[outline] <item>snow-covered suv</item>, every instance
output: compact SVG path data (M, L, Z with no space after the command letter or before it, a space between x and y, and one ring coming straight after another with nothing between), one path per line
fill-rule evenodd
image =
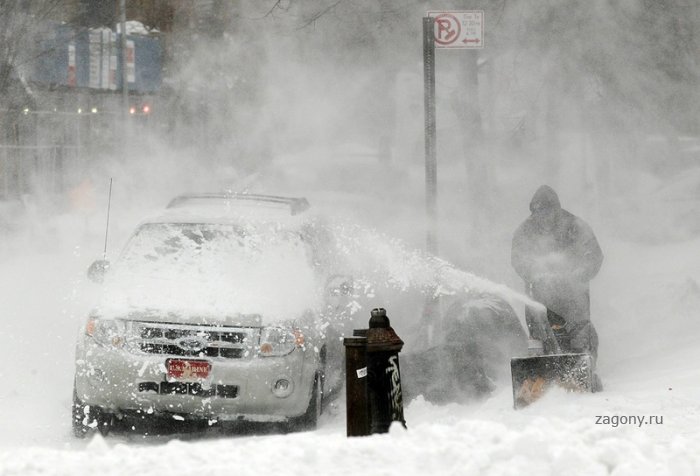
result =
M315 426L325 395L342 384L342 370L329 369L329 360L338 361L343 349L326 296L348 293L348 282L330 274L323 258L323 244L313 219L304 211L309 207L305 199L255 195L214 194L182 196L173 200L163 214L139 225L115 263L96 261L88 272L95 281L103 281L101 304L89 315L77 341L73 420L73 430L80 437L97 428L104 432L124 417L148 418L162 416L183 420L229 421L234 420L287 422L294 428Z

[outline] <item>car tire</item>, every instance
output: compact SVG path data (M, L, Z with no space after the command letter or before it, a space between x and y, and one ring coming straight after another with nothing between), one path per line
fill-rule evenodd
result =
M83 401L78 398L77 392L74 388L73 396L72 415L72 427L74 436L78 438L85 438L96 431L100 432L103 437L108 435L114 423L114 416L97 406L86 405Z
M321 372L315 375L311 397L306 412L299 417L291 419L289 423L289 429L292 431L307 431L316 429L318 422L318 420L322 412L323 396L323 376Z

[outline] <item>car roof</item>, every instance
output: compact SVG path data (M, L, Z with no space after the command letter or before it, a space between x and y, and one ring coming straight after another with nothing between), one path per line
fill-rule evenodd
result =
M310 206L305 197L288 197L272 195L222 192L223 193L202 193L186 194L180 195L172 199L167 206L168 209L194 205L198 204L212 206L224 206L228 208L235 207L248 207L252 206L259 207L279 208L281 210L286 210L292 215L297 215L307 210Z
M292 226L306 222L306 217L302 215L310 206L305 197L287 197L272 195L225 193L201 193L180 195L172 199L166 208L160 215L145 221L145 223L190 223L235 224L243 222L271 223L278 223Z

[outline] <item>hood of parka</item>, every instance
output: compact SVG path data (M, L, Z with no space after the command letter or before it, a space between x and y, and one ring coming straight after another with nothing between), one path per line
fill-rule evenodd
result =
M535 193L530 203L530 211L534 213L540 211L544 212L561 210L560 202L557 193L552 188L547 185L542 185Z

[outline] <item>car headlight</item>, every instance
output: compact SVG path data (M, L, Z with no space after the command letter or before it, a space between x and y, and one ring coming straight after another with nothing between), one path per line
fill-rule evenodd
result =
M304 346L304 337L300 330L283 327L265 327L262 331L259 349L259 355L264 357L279 356L283 356L292 352L295 348Z
M123 346L125 342L126 327L123 321L111 319L103 319L95 317L90 317L87 322L85 331L87 335L92 337L97 343L103 346L110 346L119 348Z

